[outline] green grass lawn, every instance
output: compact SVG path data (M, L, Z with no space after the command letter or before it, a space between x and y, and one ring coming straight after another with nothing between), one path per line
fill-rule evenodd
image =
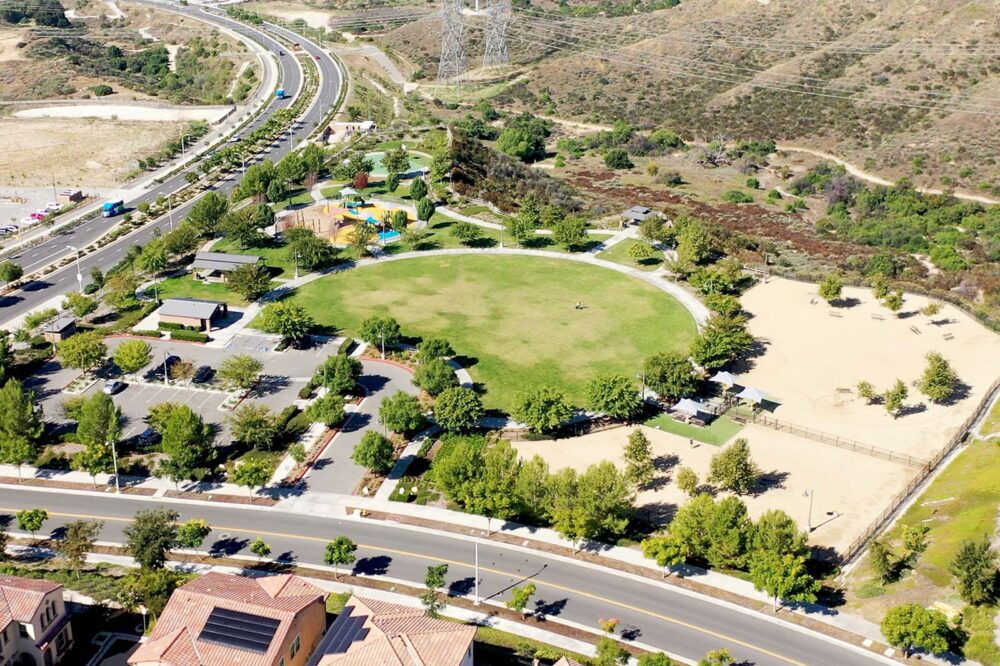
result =
M291 279L294 275L294 259L289 256L286 248L279 245L260 247L245 248L238 243L227 238L223 238L212 246L212 251L255 255L263 257L268 268L279 268L281 273L273 273L272 277Z
M662 265L663 261L663 253L656 250L643 241L629 238L622 241L601 252L597 256L598 258L634 267L647 271L653 271ZM646 245L655 251L657 256L636 263L627 254L629 248L639 244Z
M309 190L300 190L290 194L288 198L279 201L272 204L272 207L275 212L281 211L291 206L300 205L309 205L315 202Z
M743 425L726 416L717 417L709 426L699 427L676 421L667 414L663 414L646 422L645 425L714 446L720 446L731 439L742 429Z
M1000 399L994 404L992 409L983 422L980 434L984 436L1000 433Z
M247 301L238 294L228 289L225 283L208 283L196 280L190 275L185 275L166 279L157 285L157 292L160 299L173 298L191 298L225 302L231 305L242 306L247 305Z
M545 258L467 255L451 257L429 257L365 267L326 277L303 286L292 298L305 307L319 323L339 328L355 338L361 322L370 315L383 312L399 320L406 336L444 335L467 361L473 378L484 385L486 406L510 410L517 392L534 385L554 385L564 389L574 404L585 404L585 384L598 373L614 371L633 376L646 356L659 351L686 350L696 331L693 319L678 301L651 285L617 273L590 266ZM574 306L578 301L586 307L577 311Z

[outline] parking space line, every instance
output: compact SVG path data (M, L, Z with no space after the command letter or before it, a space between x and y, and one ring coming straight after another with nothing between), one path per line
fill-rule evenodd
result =
M152 402L161 392L167 388L168 387L161 387L159 390L155 391L151 397L146 401L146 405Z
M198 406L198 410L200 411L205 405L207 403L215 397L213 394L209 393L205 400L201 402Z

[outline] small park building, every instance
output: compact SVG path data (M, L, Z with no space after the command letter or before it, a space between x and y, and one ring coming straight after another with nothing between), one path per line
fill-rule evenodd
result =
M159 322L177 324L194 329L206 332L211 331L213 322L223 319L228 315L228 307L227 303L195 299L177 298L171 298L164 301L158 312Z
M214 252L198 252L191 266L196 278L210 282L222 282L226 281L228 274L243 265L255 265L261 263L262 259L260 256Z

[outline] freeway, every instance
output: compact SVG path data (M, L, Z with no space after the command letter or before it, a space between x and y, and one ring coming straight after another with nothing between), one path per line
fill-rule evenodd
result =
M531 581L539 589L533 607L544 615L596 628L599 618L618 617L621 629L634 639L695 661L712 649L727 647L739 663L782 666L858 666L892 662L877 654L726 603L649 580L618 573L602 567L479 540L480 594L487 602L505 601L511 587ZM363 519L343 520L267 508L99 494L57 491L41 488L0 486L0 512L9 516L19 509L44 507L51 515L44 529L54 531L72 520L89 519L105 521L100 539L122 543L122 530L137 510L163 506L179 511L181 520L203 518L214 528L205 545L216 554L246 554L249 542L259 536L267 542L279 559L306 564L322 564L326 542L344 534L359 544L354 573L420 583L429 564L448 563L449 594L471 596L474 589L475 547L472 538Z
M290 106L303 88L302 70L291 50L276 41L274 35L299 43L305 53L314 59L320 71L321 83L316 102L298 119L266 157L277 161L308 136L326 115L338 99L343 82L339 68L331 56L320 47L298 35L277 26L266 24L262 30L192 6L171 5L172 9L190 14L197 14L199 18L237 30L258 41L277 56L282 75L282 85L288 96L285 100L273 100L264 112L241 132L248 133L265 122L279 109ZM77 281L77 263L73 262L0 298L0 320L9 321L59 296L79 288ZM83 248L94 242L107 232L110 220L98 218L68 231L59 233L46 241L9 258L21 264L26 272L37 270L73 253L72 247ZM81 259L79 269L85 276L94 266L104 271L115 265L130 244L147 242L174 221L182 219L197 200L197 196L177 207L171 216L165 216ZM144 201L151 201L186 186L184 174L179 173L134 199L126 202L130 209ZM230 177L213 188L227 194L236 186L238 179Z

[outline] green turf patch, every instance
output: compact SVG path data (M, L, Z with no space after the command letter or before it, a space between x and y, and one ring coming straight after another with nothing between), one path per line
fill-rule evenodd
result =
M994 404L992 409L983 422L980 434L984 436L1000 433L1000 399Z
M272 277L291 279L294 275L294 261L285 247L278 245L271 245L263 247L253 247L245 248L238 243L227 238L223 238L212 246L212 252L223 252L241 254L249 254L264 257L266 267L280 269L280 273L272 272Z
M157 292L160 299L173 298L190 298L224 302L231 305L244 306L248 303L238 294L228 289L225 283L210 283L197 280L190 275L186 275L167 279L157 285ZM148 289L148 293L152 294L152 289Z
M276 213L292 206L306 206L315 202L309 190L301 190L293 193L288 198L281 200L272 204L272 208Z
M658 429L714 446L720 446L739 433L743 425L724 415L713 420L711 424L704 427L700 427L676 421L667 414L663 414L645 422L646 426Z
M1000 647L995 638L996 625L995 620L997 610L995 606L976 607L968 606L963 609L962 628L969 633L969 638L964 648L964 655L969 659L980 663L986 666L1000 666Z
M360 268L324 277L301 287L292 298L305 307L320 324L339 328L347 335L356 337L361 321L375 313L388 314L400 321L405 334L412 336L441 335L449 339L459 355L464 356L474 379L485 387L484 401L488 407L509 410L518 392L535 385L553 385L563 389L574 404L584 405L586 383L599 373L615 371L634 376L645 357L656 352L686 350L696 333L695 321L680 302L653 286L619 273L579 263L536 257L466 255L447 257L427 257Z
M663 263L663 252L657 250L643 241L632 239L626 239L597 254L598 258L634 267L646 271L652 271L660 267ZM628 249L637 245L644 245L650 248L654 252L656 256L636 262L628 255Z

